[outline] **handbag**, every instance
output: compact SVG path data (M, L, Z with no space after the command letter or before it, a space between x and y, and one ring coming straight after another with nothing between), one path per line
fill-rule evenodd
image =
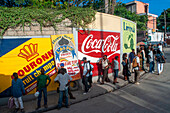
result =
M122 62L123 67L124 66L126 65L126 64L124 60Z
M165 61L162 56L159 61L159 63L165 63Z
M14 104L14 98L12 97L10 97L8 101L8 105L9 109L13 108Z
M127 74L127 76L131 76L131 73L128 69Z

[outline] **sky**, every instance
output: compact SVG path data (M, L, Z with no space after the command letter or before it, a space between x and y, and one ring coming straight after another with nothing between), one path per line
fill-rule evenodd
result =
M162 13L164 9L166 9L170 8L170 0L138 0L136 1L141 1L145 3L149 3L149 13L159 15L157 16L161 15L161 11ZM127 3L135 0L120 0L124 3Z

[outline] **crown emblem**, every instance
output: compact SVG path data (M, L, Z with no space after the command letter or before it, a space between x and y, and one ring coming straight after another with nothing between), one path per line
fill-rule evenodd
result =
M23 45L25 46L21 49L20 50L20 54L19 52L18 56L24 58L29 62L30 61L39 55L37 52L38 48L38 44L34 44L30 43L29 45Z

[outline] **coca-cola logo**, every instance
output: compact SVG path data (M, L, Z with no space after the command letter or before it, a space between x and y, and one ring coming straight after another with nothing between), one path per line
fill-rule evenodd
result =
M81 47L81 51L86 54L94 52L96 53L103 52L103 53L108 52L113 52L117 51L117 48L119 43L117 42L116 42L119 38L119 36L108 35L105 39L95 39L93 35L94 34L91 34L87 36L84 40Z

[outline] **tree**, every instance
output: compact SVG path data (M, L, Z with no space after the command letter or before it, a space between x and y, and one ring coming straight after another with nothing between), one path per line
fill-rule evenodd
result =
M160 13L162 14L157 18L157 27L159 30L160 31L164 31L165 27L164 18L164 12ZM170 32L170 9L169 7L166 11L166 29L167 27L166 31L169 32Z
M148 20L146 16L147 15L138 15L135 13L133 13L127 10L125 6L126 6L126 5L122 3L118 3L115 7L114 11L114 15L115 15L128 19L137 23L137 29L140 30L146 30L146 23Z

